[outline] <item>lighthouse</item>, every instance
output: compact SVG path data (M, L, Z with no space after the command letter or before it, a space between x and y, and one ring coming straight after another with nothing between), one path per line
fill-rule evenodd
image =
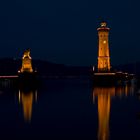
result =
M97 28L98 34L98 55L97 53L98 59L97 68L97 72L94 72L94 85L108 86L109 85L115 85L118 80L118 77L115 72L111 71L110 68L110 61L109 44L109 34L110 28L108 28L106 22L103 22L99 25L101 26ZM120 78L122 76L121 74Z
M99 28L97 28L98 34L98 61L97 72L94 71L94 66L93 69L94 72L93 77L93 81L94 85L108 86L113 85L123 85L125 81L130 82L134 77L134 75L115 70L116 71L111 70L110 61L109 44L109 34L110 28L108 28L106 22L102 22Z
M109 30L110 30L107 26L106 22L103 22L101 23L99 28L97 28L98 34L98 72L110 72L110 61L109 46Z

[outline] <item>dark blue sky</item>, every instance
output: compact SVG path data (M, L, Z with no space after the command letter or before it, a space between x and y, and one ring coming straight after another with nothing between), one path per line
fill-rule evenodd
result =
M97 49L98 45L97 36L97 28L102 20L107 21L109 27L111 28L110 33L110 41L111 63L114 65L118 64L122 64L131 62L140 61L140 43L139 45L140 37L140 7L140 3L136 3L135 1L125 0L116 0L118 1L108 0L105 1L101 0L35 0L4 0L0 2L0 57L21 57L23 50L27 48L31 48L31 54L33 58L47 60L52 62L70 65L94 65L97 61Z

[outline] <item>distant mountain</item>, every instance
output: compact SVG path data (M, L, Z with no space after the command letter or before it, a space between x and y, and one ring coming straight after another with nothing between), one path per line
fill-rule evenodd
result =
M68 66L61 64L57 64L46 61L40 60L32 60L33 69L37 71L40 76L48 77L48 76L52 77L57 76L82 76L80 75L85 76L89 76L91 72L91 67L86 67L86 66L81 67L77 66ZM2 58L4 59L0 59L0 75L16 75L18 71L19 70L21 69L22 61L23 60L18 59L6 58Z
M13 75L17 74L18 71L21 65L21 61L16 59L8 58L2 58L4 59L0 59L0 75Z
M68 66L61 64L57 64L46 61L38 60L33 60L33 67L37 70L40 75L45 76L80 76L80 75L84 76L88 76L90 73L91 67L88 67L84 66L86 67L82 66L84 67L80 66L82 67L78 66Z
M40 76L49 77L55 77L59 76L63 77L68 76L90 76L92 73L92 66L68 66L61 64L57 64L50 62L41 60L37 60L33 59L32 61L33 67L34 70L38 70L37 71ZM0 75L16 75L18 71L19 70L21 69L22 61L21 59L5 58L1 59L0 60ZM113 66L113 71L119 71L136 74L136 75L140 76L140 62L136 62L136 63L127 64L123 65Z

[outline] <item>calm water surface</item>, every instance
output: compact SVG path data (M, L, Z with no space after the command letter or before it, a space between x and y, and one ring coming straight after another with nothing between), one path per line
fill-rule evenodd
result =
M89 80L84 80L72 79L70 80L63 80L52 82L47 82L44 87L37 90L32 91L26 91L17 89L13 90L3 89L0 90L0 139L43 139L49 140L53 139L56 140L60 139L71 140L78 139L91 140L95 139L100 140L106 140L131 139L140 140L140 101L139 97L136 93L140 90L134 86L114 87L102 88L104 87L93 87Z

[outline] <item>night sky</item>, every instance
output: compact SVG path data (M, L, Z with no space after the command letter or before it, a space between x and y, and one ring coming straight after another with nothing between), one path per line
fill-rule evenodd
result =
M133 62L140 61L140 43L139 45L140 37L140 2L136 3L135 1L125 0L116 0L118 1L110 0L44 0L0 0L0 58L6 57L10 57L21 58L23 51L27 48L31 48L31 55L33 59L37 59L46 60L57 63L70 65L74 65L87 66L96 64L97 60L97 50L98 44L97 27L99 27L101 21L106 21L109 27L111 28L110 33L110 42L111 64L114 65L129 63Z

